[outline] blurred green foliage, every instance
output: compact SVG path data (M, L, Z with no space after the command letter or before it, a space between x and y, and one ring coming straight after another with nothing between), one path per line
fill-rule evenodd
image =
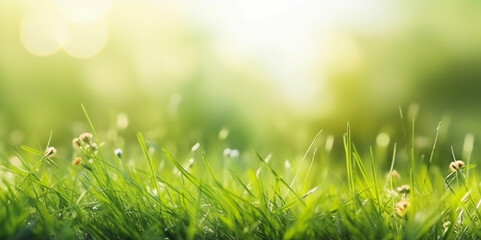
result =
M77 58L61 50L47 56L38 56L27 50L21 38L22 23L31 12L38 10L24 1L0 0L0 141L4 147L23 144L44 145L51 130L54 134L53 144L69 144L72 137L88 128L79 104L84 104L92 117L95 126L106 135L113 129L127 139L132 138L136 127L145 132L147 137L166 145L192 146L196 141L208 145L224 128L229 130L228 145L240 149L255 149L262 152L280 151L289 154L303 152L318 130L325 129L325 135L334 134L337 149L341 149L340 138L348 121L352 124L354 141L371 145L380 132L386 132L398 140L403 138L398 106L407 111L408 105L414 102L420 105L417 132L422 136L432 137L438 121L443 120L443 127L449 128L448 142L461 144L466 133L473 133L477 138L481 130L478 123L480 119L481 60L481 3L474 1L437 2L394 1L392 15L388 16L386 26L376 29L339 25L333 32L341 36L330 45L319 40L318 44L330 50L327 63L313 62L310 68L314 74L312 82L324 81L308 101L293 101L279 87L279 81L258 62L268 51L244 58L223 57L224 52L216 50L219 43L215 38L218 32L201 28L187 8L149 1L143 7L128 1L113 3L105 18L109 25L109 37L103 49L90 58ZM119 129L117 122L119 113L127 113L129 125L127 129ZM295 87L299 80L291 76L289 82ZM372 11L384 11L376 8L376 2L370 2ZM302 61L293 56L292 63ZM324 58L323 52L317 52L319 58ZM209 12L197 13L209 16ZM320 17L327 12L319 11Z

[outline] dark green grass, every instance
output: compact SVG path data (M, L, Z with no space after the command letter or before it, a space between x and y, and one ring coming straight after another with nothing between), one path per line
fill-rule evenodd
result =
M414 137L401 152L396 143L375 145L360 153L352 141L349 124L342 142L345 150L344 159L338 159L329 146L321 147L316 143L322 134L318 134L304 156L285 164L283 160L251 152L241 153L242 157L218 157L218 153L186 150L192 158L180 161L167 150L146 139L137 131L137 147L132 152L117 156L112 148L103 146L90 121L94 141L75 148L72 158L81 157L81 165L71 166L68 160L45 156L44 151L27 147L13 148L14 158L1 154L0 223L0 239L7 239L265 239L481 239L480 216L481 190L476 169L469 159L465 159L466 165L454 172L449 171L448 165L438 168L436 164L452 157L435 157L439 128L433 132L433 143L429 157L416 156ZM414 120L406 124L407 136L414 133ZM404 184L409 186L410 193L400 193L395 189ZM401 176L385 177L394 169L400 170ZM398 210L396 205L404 200L410 205ZM470 156L472 149L468 146L462 155ZM392 163L386 168L380 167L386 160ZM376 159L377 155L388 159ZM240 164L241 159L249 164Z

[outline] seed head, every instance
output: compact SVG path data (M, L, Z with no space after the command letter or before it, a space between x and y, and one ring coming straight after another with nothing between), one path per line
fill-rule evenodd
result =
M400 174L395 170L393 170L389 172L386 177L389 179L391 179L395 180L400 179Z
M79 137L78 137L81 142L85 144L90 144L92 142L93 136L91 133L87 132L80 134Z
M52 147L48 147L45 152L45 157L48 158L53 157L57 152L56 148Z
M395 207L395 211L398 216L403 217L405 215L410 204L409 205L409 201L405 200L402 200L396 204Z
M398 186L397 191L403 194L409 194L410 192L410 186L408 185L403 185L399 187Z
M464 167L464 162L461 160L458 160L451 162L449 166L449 167L452 172L456 172L463 167Z
M72 141L73 146L76 147L81 147L81 143L78 137L75 137Z
M72 162L72 165L74 166L78 166L81 162L83 160L79 157L75 158Z

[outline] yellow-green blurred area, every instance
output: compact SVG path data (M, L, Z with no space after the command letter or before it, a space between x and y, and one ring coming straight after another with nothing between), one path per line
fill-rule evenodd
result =
M53 130L53 144L68 146L74 136L89 129L80 104L85 106L95 126L106 140L111 139L118 148L135 141L133 128L138 128L148 138L174 152L198 142L207 148L212 141L225 141L225 146L243 150L254 149L264 153L280 151L290 154L302 154L318 130L324 129L323 137L333 135L335 145L341 147L341 137L348 121L352 125L353 140L361 145L376 144L376 136L384 132L393 137L402 136L399 105L406 113L411 102L419 105L417 133L431 144L438 121L443 120L443 127L449 127L447 141L456 146L460 146L466 133L481 134L481 2L469 0L451 1L392 1L376 0L354 1L273 1L243 0L236 1L86 0L0 0L0 139L4 147L26 144L45 146L49 133Z

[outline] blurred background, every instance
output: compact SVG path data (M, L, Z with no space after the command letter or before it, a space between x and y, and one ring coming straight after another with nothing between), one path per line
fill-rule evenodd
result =
M80 104L85 106L94 124L105 140L118 148L135 141L134 129L140 130L150 139L176 153L199 142L206 150L212 145L249 151L254 149L262 153L281 152L287 156L302 155L318 131L323 128L322 140L340 150L342 146L341 137L349 120L354 141L366 146L374 144L385 146L404 139L400 108L406 114L417 115L416 142L429 149L439 121L443 121L444 138L449 145L462 146L466 134L472 133L475 138L481 134L481 13L481 2L469 0L451 1L376 0L300 1L242 0L233 1L91 0L0 0L0 143L5 148L24 144L45 147L49 134L53 131L52 144L70 146L72 137L89 129Z

